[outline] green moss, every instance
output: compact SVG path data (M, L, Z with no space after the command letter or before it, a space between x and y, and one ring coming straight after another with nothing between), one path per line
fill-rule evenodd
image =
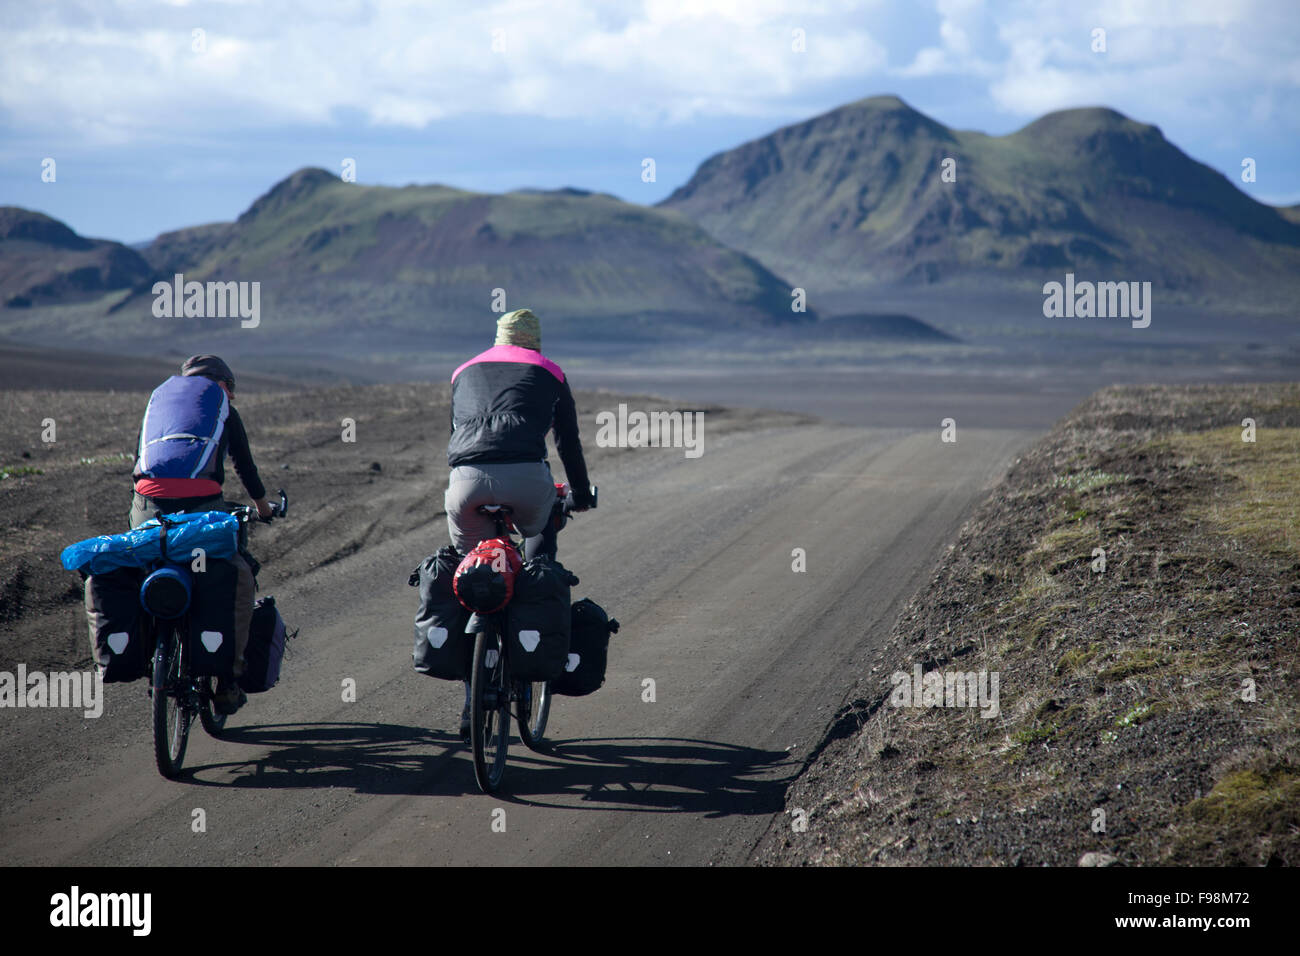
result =
M1054 738L1060 729L1054 722L1044 726L1029 728L1011 734L1012 741L1023 746L1030 745L1037 742Z
M1057 677L1066 676L1075 672L1094 659L1099 649L1099 645L1093 644L1085 649L1072 649L1063 654L1056 665L1055 672Z
M1101 671L1098 675L1099 680L1106 682L1119 680L1165 666L1169 661L1155 649L1139 648L1121 652L1115 663Z
M1175 862L1194 861L1215 850L1220 851L1222 862L1228 865L1254 865L1277 862L1295 862L1300 828L1300 775L1287 763L1277 763L1233 772L1218 780L1209 794L1186 805L1179 813L1184 827L1173 853Z

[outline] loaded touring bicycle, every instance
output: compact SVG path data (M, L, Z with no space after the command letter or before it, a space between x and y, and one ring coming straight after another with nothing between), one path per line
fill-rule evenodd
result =
M210 735L220 736L227 720L213 705L219 681L233 680L235 653L235 566L228 559L240 552L256 572L258 564L247 552L248 524L257 518L256 509L246 506L230 510L162 515L124 534L98 536L67 547L61 556L65 568L80 571L85 578L85 603L95 661L105 682L130 682L148 676L155 755L159 771L169 779L179 776L195 716ZM245 671L238 684L252 693L269 690L278 680L287 635L273 597L257 601L245 653ZM271 517L287 516L288 498L281 489Z
M470 740L476 780L484 792L496 792L504 776L512 714L522 742L531 749L541 751L554 695L585 696L603 685L609 636L620 626L589 599L570 604L571 588L580 582L550 555L542 554L526 562L521 557L522 541L516 544L510 506L488 503L477 510L495 521L496 536L482 541L465 557L449 546L430 556L412 572L408 584L420 587L421 603L415 622L414 668L424 675L469 682ZM560 483L552 519L557 531L572 513L573 499L567 485ZM592 508L598 498L592 486Z

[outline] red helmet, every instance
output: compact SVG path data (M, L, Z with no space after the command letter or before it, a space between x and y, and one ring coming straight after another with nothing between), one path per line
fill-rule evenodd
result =
M522 560L513 544L507 538L490 538L482 541L460 562L453 579L453 590L460 603L469 610L479 613L493 613L504 607L513 596L516 575L522 567Z

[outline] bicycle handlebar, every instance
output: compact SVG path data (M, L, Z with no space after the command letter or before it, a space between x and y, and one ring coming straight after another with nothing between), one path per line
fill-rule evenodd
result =
M269 502L272 513L268 518L261 518L255 506L249 505L242 506L232 509L230 513L245 520L255 519L263 523L269 523L276 517L282 518L287 517L288 501L285 491L282 487L278 492L279 502Z
M560 502L564 516L570 516L575 513L574 508L574 498L572 488L566 483L557 483L557 492L561 492L560 497ZM597 508L598 490L597 485L589 485L591 503L588 507L593 510Z

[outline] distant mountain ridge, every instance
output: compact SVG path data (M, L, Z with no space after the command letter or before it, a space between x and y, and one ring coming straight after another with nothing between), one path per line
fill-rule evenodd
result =
M649 208L576 187L484 194L443 185L371 186L344 182L323 168L302 168L272 186L234 220L166 232L141 248L82 237L49 215L0 206L0 299L6 328L21 336L115 338L158 333L151 289L156 281L259 281L264 327L305 335L324 353L381 347L394 355L459 336L480 337L498 308L535 307L549 330L595 340L665 342L733 329L813 329L820 340L882 336L934 342L974 285L1007 284L1021 294L1073 271L1082 280L1143 281L1198 301L1294 303L1300 294L1300 205L1276 208L1253 201L1225 177L1182 153L1155 128L1103 107L1053 112L1004 137L951 129L889 95L857 101L710 157L669 199ZM166 335L222 333L234 325L207 318L166 326ZM934 326L911 324L917 289L933 288L945 306L917 312ZM849 312L857 317L826 326L822 317ZM792 294L809 309L793 311ZM885 318L894 309L910 322Z
M117 242L83 238L62 222L40 213L12 206L2 206L0 210L0 304L13 308L22 308L54 302L92 298L109 291L133 286L150 276L151 268L139 252Z
M950 129L890 95L858 101L715 155L704 162L690 180L659 205L686 214L721 241L751 254L795 285L847 293L893 284L911 285L989 278L1030 281L1069 269L1117 278L1139 278L1192 295L1248 291L1265 282L1292 287L1300 270L1300 225L1284 211L1253 201L1219 173L1185 156L1154 127L1101 107L1049 113L1012 134L997 136ZM956 181L944 180L945 165Z
M726 248L680 214L626 203L612 196L573 189L484 194L438 185L395 187L348 184L322 169L305 168L279 182L232 223L211 224L162 234L143 252L153 269L166 276L180 271L188 279L256 279L303 317L350 316L355 323L412 330L489 317L495 289L504 290L506 308L529 305L545 316L607 324L630 316L676 324L724 327L732 323L766 325L810 321L816 316L791 312L789 286L750 257Z

